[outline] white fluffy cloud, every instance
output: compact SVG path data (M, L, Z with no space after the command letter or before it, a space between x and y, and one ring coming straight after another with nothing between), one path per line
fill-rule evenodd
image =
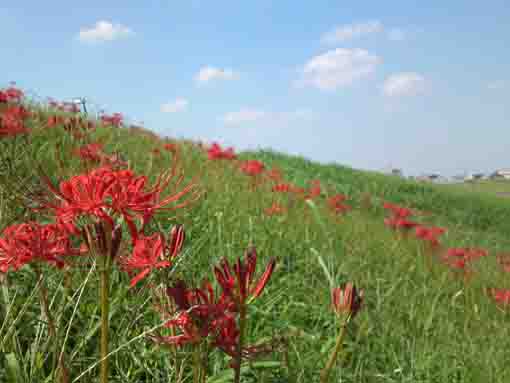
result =
M392 97L413 96L422 93L425 89L426 80L423 76L417 73L413 72L403 72L401 73L393 74L386 79L383 85L383 92L385 96Z
M122 38L128 37L134 33L131 29L121 24L112 24L111 22L103 20L99 20L93 27L87 28L81 28L78 35L78 39L83 42L92 43L98 42L111 41Z
M230 69L226 68L224 69L207 66L201 68L197 74L195 75L195 79L196 83L200 84L215 80L234 80L239 78L239 74Z
M254 108L241 108L239 111L226 113L221 119L226 125L239 125L243 123L259 121L264 121L264 123L282 123L299 120L308 120L314 117L313 111L309 109L297 109L293 111L275 112L266 112L262 110Z
M374 20L361 23L357 23L338 26L331 31L324 34L321 38L321 42L328 44L332 44L349 40L360 37L364 35L382 32L384 28L381 22L376 20Z
M164 113L174 113L183 111L187 108L189 103L186 99L181 98L177 98L177 99L171 102L166 103L161 106L161 111Z
M378 64L382 61L381 58L363 49L352 49L338 48L312 58L305 64L301 71L302 77L297 85L307 85L316 87L322 90L333 90L343 86L350 85L355 81L371 74L375 71Z

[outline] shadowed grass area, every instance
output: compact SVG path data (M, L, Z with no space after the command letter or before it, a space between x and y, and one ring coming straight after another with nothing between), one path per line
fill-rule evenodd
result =
M190 142L177 142L185 178L183 184L196 179L203 193L200 200L188 208L158 215L158 221L147 228L148 233L158 229L168 232L176 221L185 225L186 243L175 268L168 272L164 270L151 277L153 284L179 277L196 284L204 277L212 278L211 267L223 257L233 260L241 255L249 244L255 244L262 264L272 256L278 260L275 272L255 307L251 308L248 341L281 337L280 345L261 362L246 365L242 382L316 382L334 344L337 324L330 308L330 288L352 280L365 291L365 304L347 335L343 353L330 378L330 382L509 382L510 316L486 296L486 287L510 287L507 276L499 268L492 253L510 248L507 236L510 210L510 202L499 198L412 182L335 165L321 165L304 159L266 151L243 153L240 159L259 159L269 167L278 166L287 180L305 188L310 180L319 179L324 187L323 195L308 203L292 195L271 192L271 183L263 183L254 188L250 177L238 171L238 162L208 160L202 149ZM156 382L179 381L176 361L189 362L189 348L180 349L174 354L154 346L143 334L162 322L152 306L148 281L129 289L129 277L115 268L112 277L111 319L111 350L115 350L110 361L112 382ZM3 299L0 312L0 364L0 382L10 382L9 373L15 373L19 382L44 382L48 372L48 355L54 345L48 340L46 327L37 304L37 277L29 267L15 273L9 273L2 284ZM66 282L61 272L45 266L46 281L60 339L65 340L66 363L73 381L96 362L99 337L98 278L88 264ZM444 246L481 246L491 251L491 255L474 263L474 276L466 281L440 263L412 236L397 235L384 226L381 202L386 200L407 205L429 213L418 218L421 222L446 225L449 229L443 241ZM84 170L81 160L72 153L81 144L60 127L42 129L48 112L40 112L34 121L29 143L21 142L24 153L13 171L1 179L4 185L15 176L31 174L30 180L37 186L37 164L54 180L67 178ZM158 174L171 168L174 155L162 149L166 141L139 130L98 127L87 140L103 142L105 153L120 152L134 171L155 180ZM343 192L350 197L351 212L341 216L332 215L323 201L325 196ZM228 360L221 354L213 354L209 366L210 382L228 381ZM0 201L2 229L15 216L16 204L9 201L9 190L3 188ZM270 217L263 212L276 201L287 209L287 214ZM97 367L79 379L84 382L92 381L97 375ZM365 208L362 202L367 192L373 205ZM18 220L29 218L29 213L19 210ZM182 373L189 378L192 370L187 366Z

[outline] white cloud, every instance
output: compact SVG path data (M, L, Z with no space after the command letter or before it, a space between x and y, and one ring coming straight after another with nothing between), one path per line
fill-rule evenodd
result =
M321 42L328 44L334 44L340 42L342 42L363 36L364 35L382 32L384 28L381 22L376 20L361 23L349 24L336 27L335 29L324 34L321 38Z
M222 118L225 124L230 125L236 125L240 123L247 122L251 122L262 119L266 114L264 111L256 109L250 108L243 108L238 111L226 113Z
M239 74L230 69L226 68L224 69L207 66L201 68L195 77L195 81L200 84L201 83L206 83L213 80L234 80L239 78Z
M164 113L174 113L183 111L187 108L189 103L186 99L181 98L177 98L175 101L166 103L161 106L161 111Z
M382 61L380 57L374 55L363 49L352 49L338 48L329 51L324 54L316 56L309 60L302 69L302 79L298 81L298 85L308 85L316 87L322 90L333 90L343 86L350 85L355 81L371 74L375 71L378 64Z
M491 90L500 90L504 88L505 88L505 82L502 80L494 80L496 81L492 81L487 84L487 88Z
M121 24L113 24L107 21L101 20L96 23L93 27L87 28L81 28L78 35L78 39L83 42L91 43L98 42L111 41L122 38L128 37L134 33L131 29Z
M424 77L418 73L412 72L404 72L390 75L385 81L382 89L385 96L392 97L410 96L419 94L424 92L425 88L426 81Z
M394 41L402 41L406 39L406 34L402 29L398 28L393 28L389 30L387 35L389 40Z
M314 117L313 111L309 109L297 109L293 111L275 112L266 112L262 110L254 108L243 108L238 111L226 113L221 119L226 125L238 125L242 123L258 121L264 121L264 123L284 123L299 120L308 120Z

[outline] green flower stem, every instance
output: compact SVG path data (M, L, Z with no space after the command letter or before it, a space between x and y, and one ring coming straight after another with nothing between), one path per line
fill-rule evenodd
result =
M240 305L239 328L239 340L237 346L237 350L235 364L235 368L234 383L240 383L241 367L242 358L242 354L246 321L246 307L243 302Z
M329 374L335 363L338 355L342 347L346 328L349 320L347 319L341 327L334 350L329 359L325 367L322 371L320 375L320 383L326 383L328 379Z
M101 360L100 369L100 383L107 383L109 374L109 360L105 357L108 355L109 345L109 290L110 268L110 257L105 254L101 258L103 261L103 266L101 272L100 298L101 312L101 332L100 355Z

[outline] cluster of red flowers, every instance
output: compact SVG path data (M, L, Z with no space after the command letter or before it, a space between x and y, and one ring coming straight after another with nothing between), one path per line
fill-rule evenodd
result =
M232 160L237 158L236 154L234 152L234 148L230 147L226 149L222 149L220 145L218 143L214 142L213 142L211 146L207 150L207 154L209 159L212 160L216 160L223 159Z
M34 221L10 226L4 229L0 237L0 272L6 273L10 269L15 272L25 265L34 262L46 262L60 268L64 266L64 257L80 254L80 250L72 248L68 233L60 225L53 224L42 225Z
M348 197L342 194L337 194L328 198L327 203L331 211L332 211L338 214L342 214L350 210L351 208L350 206L345 204L345 202L347 198Z
M10 87L2 91L0 88L0 104L5 103L13 102L15 103L19 103L22 99L24 95L22 91L19 89L12 87Z
M101 115L100 119L104 125L114 126L115 127L119 127L122 125L123 119L123 115L120 113L115 113L111 115Z
M0 137L5 136L14 136L20 134L27 133L28 129L25 124L25 119L31 115L23 106L19 105L12 104L8 104L7 108L0 110Z
M486 257L488 253L485 249L467 248L449 248L441 258L444 263L453 269L465 271L469 270L469 265L474 261L482 257Z
M246 311L246 307L261 295L275 268L275 259L270 260L263 273L256 282L254 277L257 261L256 249L252 247L245 252L245 259L239 258L233 266L224 258L214 269L215 278L221 290L221 295L216 295L212 284L205 279L200 288L188 288L184 281L180 280L166 290L167 296L171 297L177 308L177 312L168 306L161 306L157 307L164 318L171 318L166 322L165 327L170 328L177 328L182 334L169 336L156 335L151 338L158 343L177 346L182 346L186 344L196 344L210 339L210 344L226 353L233 358L233 367L237 358L241 331L237 317ZM268 345L246 346L242 345L241 358L250 359L268 350Z
M415 234L417 238L427 243L433 247L438 247L440 244L438 237L446 232L446 228L436 227L429 227L418 225L415 229Z
M255 176L259 175L264 172L265 168L265 166L261 161L255 160L246 160L240 164L240 170L245 174L251 176Z
M382 206L386 209L391 212L391 216L385 219L384 222L387 226L396 229L407 230L415 227L419 225L418 223L410 220L409 217L414 214L410 209L393 204L387 202Z

